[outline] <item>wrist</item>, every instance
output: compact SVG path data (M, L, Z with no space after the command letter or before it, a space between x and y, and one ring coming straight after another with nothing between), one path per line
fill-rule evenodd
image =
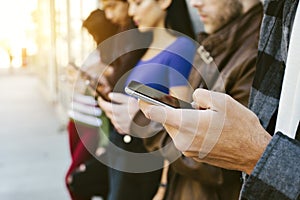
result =
M272 136L260 126L255 132L256 135L253 136L253 138L251 138L252 144L252 150L249 154L248 163L246 166L245 164L246 168L245 170L242 170L248 174L251 174L255 167L257 163L263 154L267 146L270 142L272 138Z

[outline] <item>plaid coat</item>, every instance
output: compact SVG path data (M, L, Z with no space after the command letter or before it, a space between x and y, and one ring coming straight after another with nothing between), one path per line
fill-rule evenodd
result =
M265 0L265 6L264 10L265 14L261 30L257 63L256 73L251 91L249 103L249 107L259 118L262 125L272 134L274 133L275 123L283 79L286 63L290 37L293 21L297 7L298 0Z
M249 105L250 109L256 113L259 118L262 125L270 134L274 133L275 126L284 73L286 64L290 38L295 15L298 4L298 0L265 0L265 6L264 10L265 14L262 26L260 39L256 73L251 93ZM273 137L271 141L243 188L241 199L250 200L257 200L261 199L266 200L300 199L300 142L289 138L281 133L277 133ZM299 126L298 126L297 134L299 138Z

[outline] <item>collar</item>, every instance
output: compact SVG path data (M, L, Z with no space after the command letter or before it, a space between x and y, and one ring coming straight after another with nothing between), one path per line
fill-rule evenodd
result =
M254 34L257 30L257 26L259 26L262 18L263 11L263 7L261 3L259 3L244 14L239 16L224 26L220 30L215 33L209 35L205 33L200 33L198 39L200 44L213 58L219 55L224 52L228 51L229 54L231 51L235 51L236 47L237 49L249 35ZM253 26L249 26L249 24L253 24Z

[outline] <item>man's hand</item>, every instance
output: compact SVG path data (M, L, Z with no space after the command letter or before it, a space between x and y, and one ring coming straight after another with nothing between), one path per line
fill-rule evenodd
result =
M149 119L162 123L173 140L176 147L188 157L192 157L201 162L228 169L243 171L250 174L272 137L264 130L255 114L229 96L225 94L210 91L202 89L197 89L193 95L195 110L187 109L176 109L151 105L144 102L140 101L140 108Z
M129 134L130 126L132 120L135 115L139 109L137 100L124 94L120 93L111 93L110 92L109 97L113 103L109 102L106 101L101 98L98 98L98 103L99 105L106 114L106 116L110 119L112 123L119 133L124 134Z

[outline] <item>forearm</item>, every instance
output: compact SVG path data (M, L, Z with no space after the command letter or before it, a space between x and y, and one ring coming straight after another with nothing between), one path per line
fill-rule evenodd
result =
M258 134L254 135L249 135L248 140L250 141L251 145L248 146L248 153L243 156L247 159L245 159L246 162L241 166L243 167L239 170L248 173L246 174L251 174L260 158L261 158L272 138L272 136L262 128L260 124L256 123L252 124L257 124L252 127L251 126L251 130Z
M242 192L242 197L249 200L260 199L270 200L283 199L299 199L300 189L300 143L285 136L280 133L274 135L271 141L267 147L261 158L255 167L252 173L245 184L244 188Z

